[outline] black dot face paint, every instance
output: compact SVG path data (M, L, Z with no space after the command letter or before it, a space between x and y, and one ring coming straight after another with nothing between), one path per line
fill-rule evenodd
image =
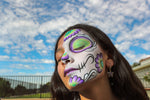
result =
M88 34L88 33L82 30L78 29L74 29L69 31L65 34L63 46L65 50L65 52L62 57L61 59L63 63L67 64L66 65L64 73L64 75L70 77L68 84L72 87L74 87L87 81L97 76L97 74L102 72L103 66L103 59L102 61L103 56L101 51L99 47L96 43ZM73 62L70 61L73 60ZM67 62L68 61L70 62Z

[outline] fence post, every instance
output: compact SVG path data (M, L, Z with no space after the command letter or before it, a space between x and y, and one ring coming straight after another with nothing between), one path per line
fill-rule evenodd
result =
M41 90L43 78L43 76L41 76L41 80L40 91L40 99L41 97L42 92L41 94L42 91Z

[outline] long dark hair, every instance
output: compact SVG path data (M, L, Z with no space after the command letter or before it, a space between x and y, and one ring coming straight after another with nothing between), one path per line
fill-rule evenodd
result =
M112 91L117 98L119 98L119 100L149 100L146 92L142 84L132 70L130 65L128 62L115 47L111 41L106 34L97 28L96 27L84 24L78 24L70 27L62 33L62 35L59 37L55 47L55 54L56 52L56 51L59 39L61 38L63 34L64 34L68 31L72 29L82 29L88 32L93 38L107 54L109 58L113 59L114 63L114 65L112 68L112 70L114 73L113 79L110 79L110 82L114 84L111 86ZM51 92L54 99L55 97L55 100L80 100L80 97L78 92L74 92L70 91L65 87L58 74L57 69L57 62L55 57L56 66L51 81Z

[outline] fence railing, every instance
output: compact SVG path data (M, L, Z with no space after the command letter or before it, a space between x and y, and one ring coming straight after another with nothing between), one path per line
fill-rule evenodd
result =
M51 97L50 92L50 84L51 76L49 75L22 75L4 76L0 75L0 98L15 97L28 98L49 98ZM145 81L144 79L140 78L140 79L143 84L145 88L150 88L150 82Z
M50 84L51 76L49 75L20 75L6 76L6 75L4 76L0 75L0 98L12 97L16 97L20 96L22 97L26 97L30 96L34 98L34 97L37 98L49 98L50 96Z

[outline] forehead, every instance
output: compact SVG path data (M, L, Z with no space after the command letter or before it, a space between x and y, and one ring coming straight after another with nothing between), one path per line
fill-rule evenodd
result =
M80 35L85 34L89 36L90 36L89 33L81 29L73 29L68 31L67 31L64 36L64 42L65 42L78 35L79 34Z
M56 52L62 50L63 48L64 41L66 44L66 42L70 42L68 41L70 40L74 37L75 37L79 34L80 35L85 34L89 36L90 36L89 33L82 29L73 29L68 31L63 35L62 35L58 42L57 48Z

